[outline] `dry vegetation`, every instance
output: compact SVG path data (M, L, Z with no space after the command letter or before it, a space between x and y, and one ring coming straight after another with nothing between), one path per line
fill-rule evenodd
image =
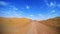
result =
M24 32L29 29L30 25L29 27L28 24L32 23L33 20L26 18L4 18L0 17L0 21L1 33L4 34L9 34L7 33L12 34L25 34L22 32ZM41 23L49 27L55 28L59 31L57 32L60 32L60 17L55 17L57 18L53 18L46 20L38 21L38 23ZM12 33L13 31L10 31L11 27L13 29L11 30L16 30L13 32L17 31L16 32L18 33ZM3 30L4 33L2 33ZM18 29L15 29L16 28Z
M33 21L31 19L23 18L0 18L0 20L1 32L3 34L13 34L15 33L11 33L17 31L15 34L21 34L27 30L28 30L28 25ZM16 31L14 31L14 30L15 30ZM3 30L3 33L2 32Z
M46 20L38 21L38 22L43 24L54 29L54 28L58 30L59 34L60 34L60 17L55 17L57 18L53 18Z
M60 26L60 18L58 17L54 18L53 18L46 20L39 21L39 22L44 24L48 26L55 27L56 27Z

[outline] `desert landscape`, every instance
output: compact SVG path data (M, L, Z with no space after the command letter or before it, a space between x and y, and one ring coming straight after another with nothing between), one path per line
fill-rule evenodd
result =
M37 21L39 20L34 20L27 18L6 18L0 17L0 29L1 27L0 32L2 34L60 34L60 17L51 18L46 20L43 20L39 21L41 20Z
M60 0L0 0L0 34L60 34Z

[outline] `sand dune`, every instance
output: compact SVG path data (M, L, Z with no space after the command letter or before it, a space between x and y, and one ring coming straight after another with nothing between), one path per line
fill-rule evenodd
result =
M1 26L0 33L3 34L60 34L59 31L60 33L60 18L54 18L46 20L39 21L26 18L0 18L0 28Z

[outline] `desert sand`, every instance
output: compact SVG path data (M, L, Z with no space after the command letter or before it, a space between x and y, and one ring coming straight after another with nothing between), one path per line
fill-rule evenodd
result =
M57 26L55 27L56 24L54 24L51 22L53 25L50 24L46 22L45 24L45 21L38 21L29 19L23 18L9 18L11 19L7 18L0 18L0 27L1 25L0 33L2 34L60 34L60 33L59 33L60 29L55 28L57 27ZM59 24L57 24L58 25L59 27ZM48 26L48 24L49 24L49 25Z

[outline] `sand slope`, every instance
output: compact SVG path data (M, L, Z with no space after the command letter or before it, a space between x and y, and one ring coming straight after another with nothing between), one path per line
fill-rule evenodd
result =
M60 33L60 18L57 18L45 20L39 21L33 20L26 18L0 18L0 29L1 27L0 32L2 34L60 34L59 31Z

